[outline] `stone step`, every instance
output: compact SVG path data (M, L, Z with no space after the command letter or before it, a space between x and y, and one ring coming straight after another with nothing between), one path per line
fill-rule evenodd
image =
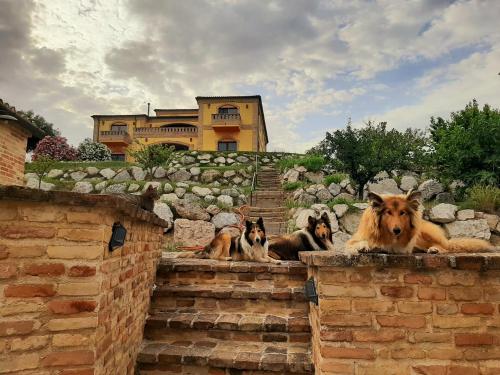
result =
M287 223L283 221L278 221L276 222L265 222L266 233L268 236L277 235L283 235L287 233Z
M253 374L257 375L274 374L314 374L309 345L305 344L255 343L244 343L237 345L229 341L219 340L215 341L184 341L171 343L151 342L145 341L137 359L140 375L179 374L192 374L203 375L213 374L217 369L224 374ZM233 370L242 370L237 373Z
M283 206L271 207L273 208L267 208L255 206L249 206L248 208L249 212L258 212L256 211L263 212L281 212L286 213L287 209L288 211L287 207Z
M276 210L278 211L263 211L257 210L253 211L253 210L249 212L247 216L252 218L262 216L264 219L274 217L280 217L282 220L283 218L285 213L282 211Z

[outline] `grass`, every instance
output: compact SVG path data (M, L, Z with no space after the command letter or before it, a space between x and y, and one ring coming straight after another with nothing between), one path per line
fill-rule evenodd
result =
M324 180L324 184L327 186L328 186L333 183L338 184L345 179L349 177L347 174L343 173L336 173L334 174L325 176Z
M317 155L306 155L301 157L299 156L286 157L278 161L277 164L278 168L282 171L292 168L296 165L303 166L309 171L315 172L319 171L324 167L326 163L325 159L321 156Z
M310 208L312 204L308 204L291 200L292 199L287 199L284 204L289 210L293 208L302 208L300 207L306 208Z
M84 161L77 162L59 161L54 163L51 169L60 169L66 171L71 169L75 169L91 167L95 167L99 169L109 168L114 169L129 167L135 164L121 161L112 161L90 162L82 162ZM26 172L31 172L35 169L37 162L32 162L30 163L25 163L25 168Z
M500 210L500 188L492 186L479 185L475 185L468 190L468 197L464 203L463 201L460 205L461 208L470 208L479 211L495 214Z
M291 191L296 190L300 188L304 188L306 185L306 183L301 181L296 181L298 182L288 182L283 184L283 189L286 191Z

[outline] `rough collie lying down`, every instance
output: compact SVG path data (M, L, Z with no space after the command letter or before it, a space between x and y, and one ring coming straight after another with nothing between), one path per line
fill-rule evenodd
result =
M303 229L296 231L290 235L277 237L270 240L269 249L271 256L284 260L299 260L298 255L299 251L333 250L331 224L327 214L323 213L319 219L311 216L308 217L308 225Z
M228 233L218 233L211 242L205 249L200 251L179 253L176 258L207 258L219 260L248 261L253 261L265 263L281 263L277 260L269 257L268 252L269 241L267 241L263 219L259 218L256 223L246 220L244 229L240 236L233 237Z
M420 207L421 192L417 191L411 191L406 195L386 195L380 196L374 193L369 193L368 197L372 205L364 211L357 231L347 243L345 251L349 254L355 254L359 252L367 252L376 250L399 254L409 254L415 252L444 253L492 251L496 249L487 242L482 240L469 238L457 238L448 240L440 227L423 219Z

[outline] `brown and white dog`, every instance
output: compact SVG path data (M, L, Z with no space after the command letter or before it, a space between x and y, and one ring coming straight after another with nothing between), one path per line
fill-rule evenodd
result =
M248 261L253 261L265 263L281 263L277 260L269 257L268 252L269 243L267 239L263 219L259 218L255 223L247 220L245 222L245 227L240 236L232 237L228 232L219 233L204 250L196 252L186 252L177 254L177 258L207 258L219 260Z
M443 253L493 251L495 248L487 242L482 240L469 238L457 238L448 240L440 227L423 219L420 207L421 192L417 191L411 191L406 195L379 195L369 192L368 197L372 205L364 211L357 231L346 245L346 253L355 254L359 252L382 251L398 254L409 254L414 252Z
M289 235L277 237L271 240L269 246L269 251L278 258L284 260L299 260L298 253L304 251L333 250L331 224L327 214L323 213L319 219L312 216L308 216L308 226Z

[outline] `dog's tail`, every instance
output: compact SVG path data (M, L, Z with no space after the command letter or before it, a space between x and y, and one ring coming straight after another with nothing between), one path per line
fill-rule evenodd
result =
M209 258L210 253L211 249L210 246L206 246L205 248L201 250L191 251L186 251L178 252L175 256L175 258L188 258L205 259Z
M448 252L452 253L467 252L492 252L496 251L496 248L488 242L483 240L470 238L456 238L448 240L447 248Z

